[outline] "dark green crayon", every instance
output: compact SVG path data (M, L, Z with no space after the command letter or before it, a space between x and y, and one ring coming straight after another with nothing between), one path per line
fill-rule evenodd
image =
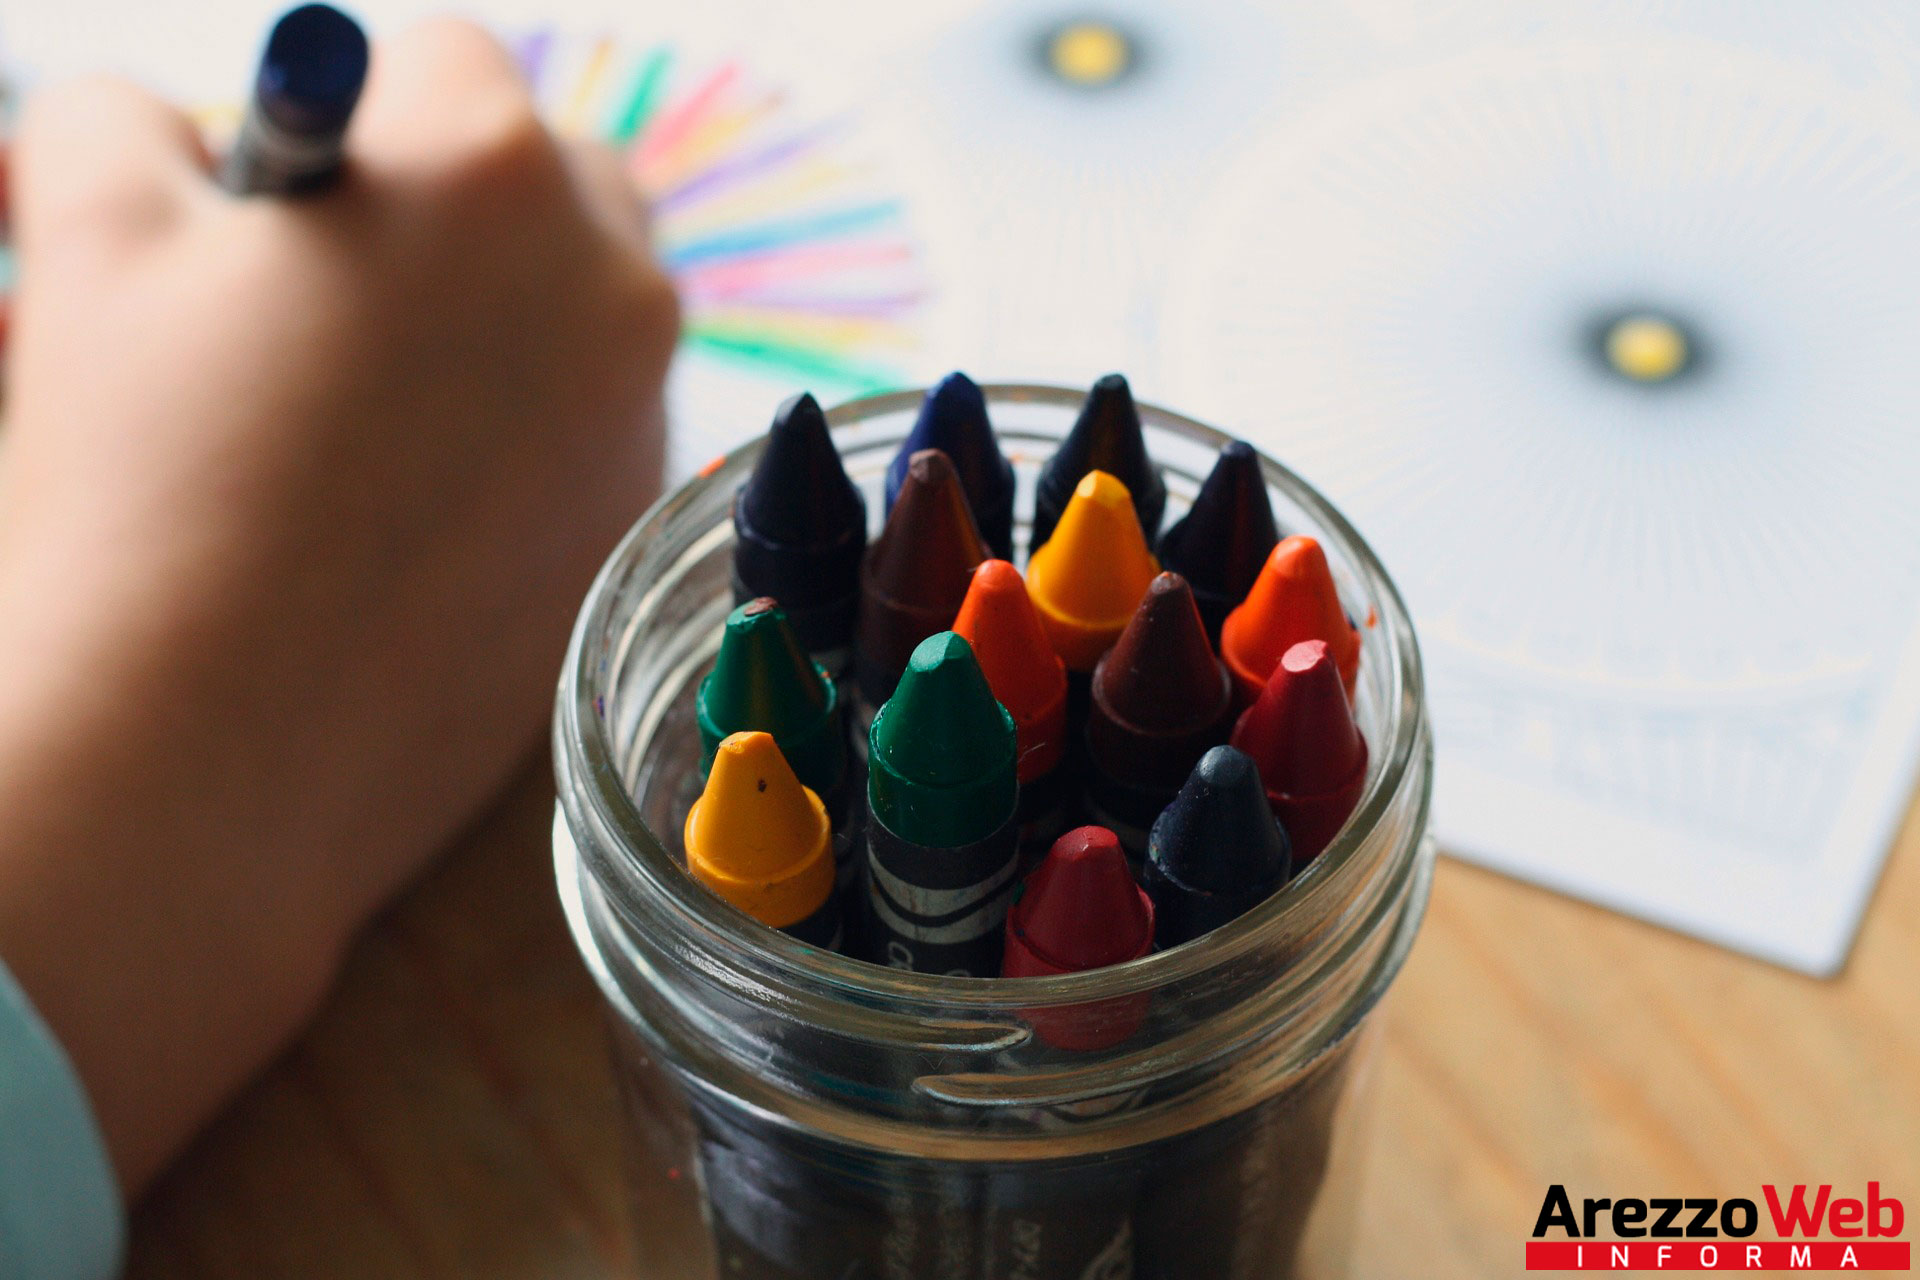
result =
M998 974L1002 948L1001 927L1017 874L1016 731L1012 717L995 699L966 639L946 630L927 638L914 649L896 691L876 716L869 733L868 821L865 827L869 957L878 963L924 972L986 977Z

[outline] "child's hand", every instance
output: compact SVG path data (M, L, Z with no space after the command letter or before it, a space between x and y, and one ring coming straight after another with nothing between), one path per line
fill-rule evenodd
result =
M678 325L672 291L650 256L644 212L610 158L562 148L545 132L507 55L473 27L441 22L378 50L339 185L309 200L233 199L218 189L195 131L178 112L118 82L76 84L31 104L12 159L20 279L6 357L7 423L0 470L0 950L82 1070L127 1189L134 1190L289 1033L320 993L350 932L459 825L540 737L572 613L602 556L655 494L661 445L661 382Z

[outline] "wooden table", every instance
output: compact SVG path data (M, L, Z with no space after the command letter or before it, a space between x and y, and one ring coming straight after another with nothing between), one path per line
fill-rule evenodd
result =
M1380 1099L1355 1276L1385 1280L1478 1280L1521 1273L1522 1245L1549 1181L1565 1182L1574 1195L1744 1195L1759 1201L1762 1182L1831 1181L1862 1195L1870 1177L1907 1203L1909 1236L1920 1221L1920 830L1910 819L1843 978L1813 981L1453 862L1443 863L1426 926L1390 1005ZM542 760L411 894L368 933L318 1022L187 1156L135 1215L131 1277L162 1277L591 1278L629 1275L616 1114L596 996L565 933L550 879L551 784Z

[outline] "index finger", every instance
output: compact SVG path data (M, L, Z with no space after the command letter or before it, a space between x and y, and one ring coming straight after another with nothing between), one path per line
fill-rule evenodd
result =
M197 128L181 111L129 81L113 76L92 76L61 83L29 96L11 151L9 181L13 232L23 251L30 254L41 236L75 222L100 225L132 237L169 222L189 191L210 186L210 159Z

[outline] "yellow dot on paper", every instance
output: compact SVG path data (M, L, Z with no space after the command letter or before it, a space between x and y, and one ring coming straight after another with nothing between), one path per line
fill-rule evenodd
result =
M1659 382L1673 377L1684 369L1689 357L1689 344L1685 333L1671 321L1654 315L1635 315L1622 318L1612 325L1605 336L1605 351L1609 364L1622 376L1641 382Z
M1081 21L1067 25L1054 34L1048 48L1049 63L1055 74L1069 83L1085 87L1101 87L1112 83L1127 71L1132 61L1133 51L1125 35L1112 25L1095 21Z

